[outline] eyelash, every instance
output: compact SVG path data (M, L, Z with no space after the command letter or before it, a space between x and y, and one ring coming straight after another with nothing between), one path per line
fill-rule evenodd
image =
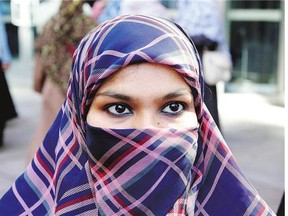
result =
M180 115L183 111L187 109L188 105L186 103L179 101L172 101L174 102L170 102L164 105L161 110L163 114L164 113L167 115L172 116L176 116ZM175 105L173 104L180 105L182 106L182 110L176 112L175 110L175 113L170 113L162 111L169 106L171 105Z
M104 106L103 110L109 114L115 117L125 117L133 114L133 109L128 105L124 103L112 103ZM163 113L165 115L171 116L171 117L180 115L183 111L187 109L188 105L184 102L178 101L174 101L166 104L161 108L161 113ZM173 104L179 105L182 106L181 110L174 113L173 112L173 111L170 113L166 111L166 112L163 111L164 109ZM127 112L126 109L128 109L129 113L115 113L118 111L113 112L110 110L108 110L114 107L115 110L117 105L122 106L123 106L124 111Z
M116 117L122 117L130 115L133 113L131 107L128 105L124 103L111 103L113 104L108 104L105 106L104 106L103 110L108 113L108 114L113 116ZM125 110L128 109L130 113L123 113L125 114L121 113L117 114L118 113L114 113L108 110L113 107L117 108L116 107L117 105L122 106L123 106Z

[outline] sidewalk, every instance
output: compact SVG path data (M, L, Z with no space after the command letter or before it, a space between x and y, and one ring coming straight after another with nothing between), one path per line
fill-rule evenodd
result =
M252 183L273 210L276 212L284 189L284 116L285 108L276 106L269 103L265 97L254 94L238 94L226 93L220 95L219 102L220 115L224 136L228 144L247 177ZM19 116L18 118L9 122L5 131L5 144L4 148L0 149L0 198L15 180L24 170L29 144L37 125L38 118L40 111L41 96L32 90L32 78L33 62L15 60L7 74L7 77Z

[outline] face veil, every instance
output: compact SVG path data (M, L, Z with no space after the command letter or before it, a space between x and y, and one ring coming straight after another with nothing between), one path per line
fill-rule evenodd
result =
M195 159L197 147L197 129L190 130L162 129L106 129L94 127L87 125L87 144L91 154L90 163L95 192L100 215L166 215L168 212L186 214L188 206L188 200L192 199L189 185L191 185L193 178L192 173L193 163Z
M66 99L55 121L51 127L37 153L25 172L16 181L9 191L0 200L0 212L7 215L19 215L23 214L42 215L48 214L57 215L94 215L117 211L116 215L136 215L140 212L146 215L274 215L274 214L243 174L216 126L214 121L203 103L203 79L201 66L196 49L180 27L167 20L155 17L134 15L124 15L108 21L100 25L85 36L74 53L71 72ZM180 131L171 129L167 131L139 130L134 129L122 131L107 129L88 128L86 124L86 116L95 94L105 79L125 66L144 62L164 64L176 70L186 81L191 88L198 120L199 128L189 131ZM174 169L168 169L169 179L173 179L177 187L157 193L158 188L153 183L149 184L151 188L152 200L163 192L166 196L160 199L165 204L151 205L152 201L141 199L146 194L143 189L140 195L131 190L135 187L141 191L141 184L137 187L132 184L142 180L142 174L134 178L130 178L128 170L141 159L146 158L141 155L146 153L157 169L153 170L155 175L154 182L163 176L157 172L162 167L161 161L150 158L155 153L151 149L156 148L158 142L159 148L158 155L163 156L162 160L170 159L163 168L169 164ZM106 204L117 199L122 203L127 197L122 198L123 193L119 193L119 188L124 188L129 191L130 198L126 201L124 209L128 206L130 211L119 210L119 205ZM119 149L112 151L113 147L105 149L97 149L103 140L100 136L114 140ZM134 157L127 158L120 156L136 146L141 149ZM113 169L123 163L126 159L128 167L121 169ZM171 195L173 203L169 203L166 197ZM121 176L121 170L125 178L113 181ZM137 171L133 170L130 174L136 176ZM129 133L128 139L124 139L125 133ZM143 142L143 140L153 140L153 142ZM174 178L175 173L182 178ZM163 148L168 141L169 147ZM101 187L108 184L111 188ZM152 175L148 170L145 174ZM112 156L113 160L105 155ZM168 185L174 182L167 181ZM114 175L109 175L111 170ZM99 193L104 196L99 197Z

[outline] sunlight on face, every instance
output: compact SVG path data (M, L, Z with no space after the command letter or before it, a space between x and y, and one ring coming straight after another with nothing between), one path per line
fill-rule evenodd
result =
M158 64L146 63L142 63L137 65L130 65L120 70L106 81L99 89L95 96L87 116L87 120L88 124L97 127L121 129L135 128L139 129L150 128L195 128L198 124L193 101L193 97L189 86L179 74L175 70L170 67Z

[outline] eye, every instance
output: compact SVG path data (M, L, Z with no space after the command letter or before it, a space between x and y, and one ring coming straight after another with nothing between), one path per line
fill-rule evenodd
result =
M124 104L110 104L112 105L108 105L105 109L108 113L113 115L116 116L121 116L133 114L132 113L131 109L126 105Z
M185 110L186 107L185 104L184 104L180 102L174 102L170 103L164 107L161 111L166 114L171 115L175 115L179 114L184 110Z

